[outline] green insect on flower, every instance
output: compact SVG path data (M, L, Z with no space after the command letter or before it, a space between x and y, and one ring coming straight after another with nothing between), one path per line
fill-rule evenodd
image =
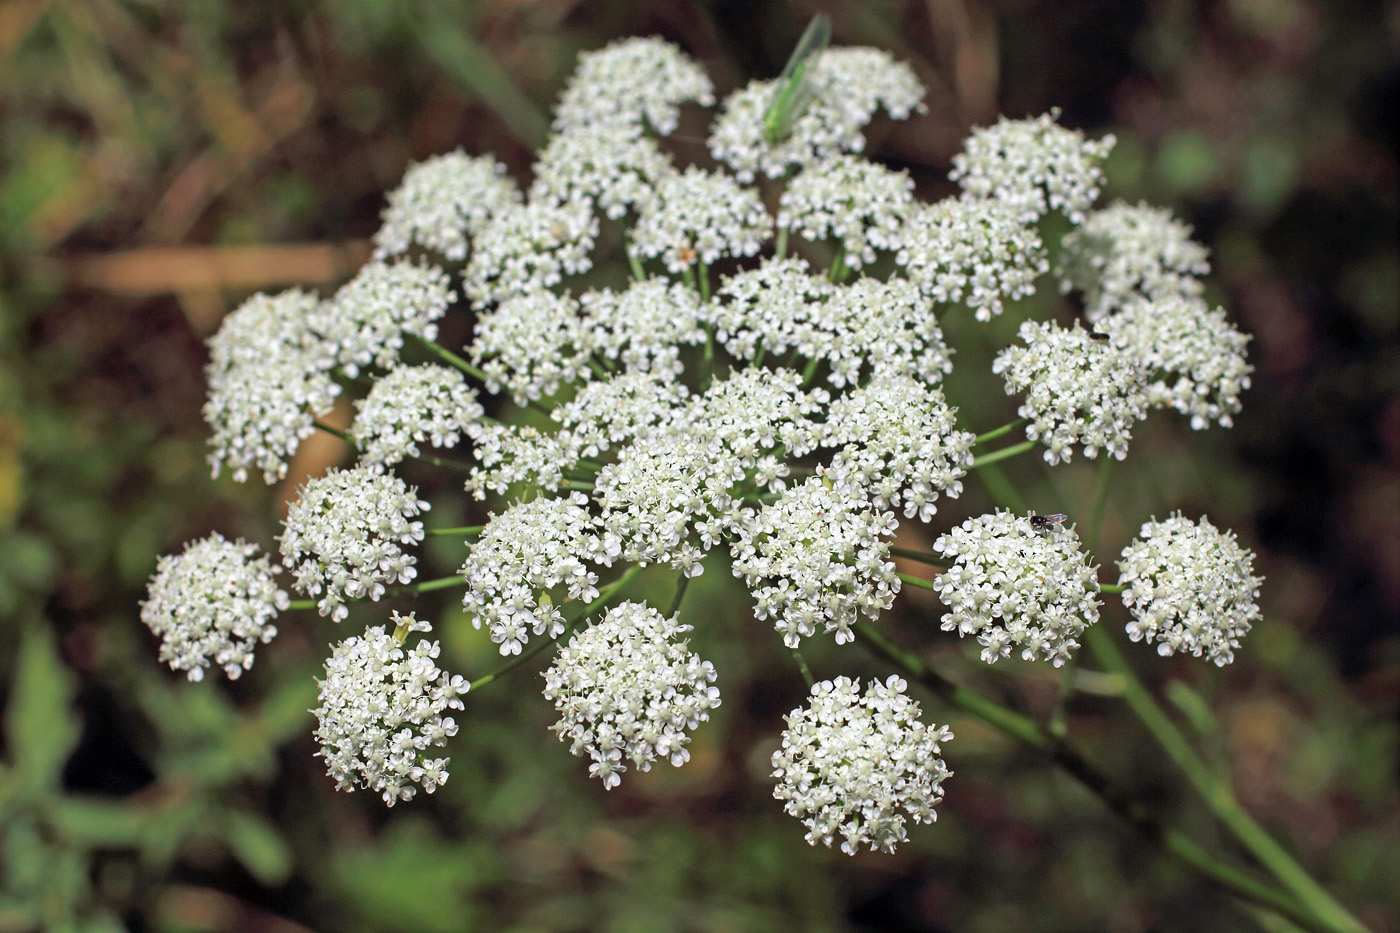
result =
M764 137L770 144L779 142L788 136L796 119L802 114L815 95L814 85L808 77L808 70L815 55L827 47L831 36L831 21L825 14L817 14L808 25L780 75L773 99L764 115Z

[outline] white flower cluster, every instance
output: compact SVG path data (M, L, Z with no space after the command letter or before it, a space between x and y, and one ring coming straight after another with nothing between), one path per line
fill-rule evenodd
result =
M660 278L637 280L621 292L605 289L587 291L580 299L583 316L582 328L586 345L592 353L628 371L658 372L676 376L683 372L679 349L683 346L700 344L705 340L700 299L695 290Z
M420 455L419 444L426 442L437 448L454 447L463 433L478 437L484 410L477 400L476 391L454 370L438 365L398 366L376 382L366 397L355 402L358 412L351 434L353 441L361 449L361 462L375 467L389 467L407 457Z
M639 136L635 128L620 123L589 126L554 136L541 153L535 167L535 180L530 190L530 200L555 202L590 201L608 217L615 220L650 198L655 187L675 171L670 160L650 137Z
M321 308L314 325L322 333L327 349L335 354L335 361L351 379L371 364L385 370L396 365L406 332L429 342L437 337L437 321L456 297L446 273L436 267L399 260L391 264L372 262L364 267Z
M431 507L400 479L365 466L347 470L334 470L307 483L289 509L280 542L284 565L293 571L298 591L318 598L318 612L340 622L349 615L345 600L365 598L376 601L384 595L386 583L407 584L416 577L416 558L402 549L425 538L423 523L410 519Z
M785 810L808 825L807 842L829 846L839 835L842 851L853 856L862 846L891 853L907 837L906 822L929 823L936 821L936 807L945 795L941 783L951 775L941 757L941 745L954 737L948 727L926 727L920 720L920 704L905 695L906 681L893 675L883 685L874 681L861 696L859 682L843 677L814 684L808 705L788 713L781 748L772 755L775 798L785 801Z
M1149 406L1170 407L1190 417L1192 429L1203 430L1213 421L1228 427L1241 406L1239 394L1250 386L1253 367L1247 362L1246 349L1250 338L1230 324L1222 308L1210 309L1203 300L1185 296L1170 296L1151 302L1136 300L1099 322L1099 329L1110 336L1112 345L1134 361L1145 373L1142 392Z
M564 472L575 467L581 454L577 439L567 432L548 433L530 425L489 423L482 425L475 438L474 453L477 463L471 467L464 487L479 500L485 500L488 491L505 496L513 484L527 483L544 492L557 493L564 481Z
M537 288L507 298L498 306L477 316L475 339L469 349L471 360L485 373L487 389L493 394L505 387L521 405L552 394L564 383L584 378L588 370L588 353L585 346L578 302L571 296Z
M416 244L435 251L447 259L459 262L466 259L471 239L479 234L493 215L521 200L519 190L506 175L506 167L491 157L472 157L458 150L410 166L398 188L387 196L388 205L383 213L383 225L374 238L374 259L381 260L404 253Z
M1084 455L1093 459L1101 449L1120 460L1125 458L1133 424L1145 417L1148 405L1142 364L1110 343L1095 340L1075 322L1069 330L1047 322L1026 321L1018 331L1025 346L1008 346L995 359L992 372L1004 375L1007 393L1028 392L1017 413L1031 421L1025 430L1028 438L1045 444L1044 460L1053 465L1071 458L1075 444L1083 445Z
M692 167L662 181L651 199L643 205L638 222L633 230L631 248L638 257L654 259L661 258L669 272L680 275L699 262L709 266L724 256L747 257L755 255L771 234L773 222L755 189L743 187L727 175Z
M572 400L556 409L552 414L581 456L593 457L617 448L634 439L648 436L674 422L684 411L690 392L669 374L629 371L609 379L587 383Z
M586 507L588 497L576 492L566 498L542 498L514 505L491 518L461 569L468 587L462 602L477 629L484 623L503 655L519 654L531 633L555 638L564 632L564 617L546 591L563 585L569 600L590 600L597 598L597 576L584 561L610 565L614 555L603 550Z
M186 671L189 681L202 681L204 669L212 663L221 666L231 680L252 666L255 645L269 642L278 631L272 620L289 605L289 596L276 585L273 568L257 546L241 540L230 542L216 532L203 540L188 543L181 554L162 556L148 586L148 595L141 608L142 621L162 640L159 657L173 669Z
M314 295L292 289L277 296L255 295L228 316L208 343L211 357L206 369L208 396L202 412L212 432L209 461L217 478L224 463L231 467L235 481L244 482L250 469L262 469L266 482L273 483L287 475L287 461L302 440L315 431L313 420L330 412L341 389L329 376L330 366L319 335L312 329L321 301Z
M1034 229L998 200L962 197L919 206L909 213L896 262L930 299L941 304L963 302L973 309L976 320L987 321L1003 312L1004 302L1027 297L1035 292L1035 279L1050 268L1040 238Z
M839 645L854 639L850 626L862 616L871 619L890 607L901 586L884 537L893 537L898 522L892 512L876 510L858 488L848 483L834 483L823 476L813 476L768 506L744 512L732 549L734 574L743 576L755 599L755 615L759 620L771 619L788 647L798 648L801 636L812 636L820 625L823 631L834 632Z
M893 251L901 245L907 219L914 205L913 183L906 173L894 171L869 161L843 156L826 163L809 166L790 181L781 196L777 224L779 228L793 230L815 242L832 237L841 244L841 261L851 268L858 269L875 261L876 250Z
M609 789L619 785L628 764L640 771L649 771L654 761L662 758L677 768L689 760L690 731L709 718L709 711L721 704L714 666L689 650L688 642L681 637L693 627L678 624L647 605L628 601L608 610L601 620L573 636L545 674L544 696L552 701L562 718L550 727L562 741L570 741L572 755L593 759L588 772Z
M621 39L601 49L581 55L574 75L563 92L556 110L554 129L560 133L582 128L623 125L640 135L647 126L660 135L669 135L678 125L680 103L692 101L708 107L714 103L712 84L702 68L674 46L657 37Z
M316 739L330 775L342 791L361 786L380 794L387 806L414 798L420 786L428 794L447 781L450 758L428 758L428 748L443 746L459 729L446 710L464 708L460 698L470 687L464 679L440 670L435 662L441 651L437 641L422 640L406 651L400 639L376 625L337 644L325 665L325 680L319 680ZM393 620L403 633L431 631L430 624L394 612Z
M766 135L765 114L779 89L776 81L755 81L727 97L711 129L708 145L713 158L729 167L745 184L761 174L771 178L781 177L790 169L827 162L842 153L862 152L865 142L862 132L881 106L895 119L904 119L921 106L924 89L909 66L879 49L851 47L825 50L811 58L805 74L809 98L784 138L771 142Z
M493 215L474 242L475 247L464 271L464 290L468 297L479 305L488 305L531 290L552 288L561 282L565 274L574 275L592 268L591 253L600 228L589 201L578 200L563 202L546 199L505 207Z
M1026 120L1000 119L996 125L976 130L965 144L963 152L954 157L949 177L975 198L992 199L1013 212L1022 223L1033 224L1052 208L1061 211L1073 224L1084 223L1085 214L1097 198L1102 180L1101 164L1116 142L1111 135L1088 141L1081 132L1058 126L1056 112Z
M1063 292L1078 290L1084 294L1087 319L1096 321L1137 297L1153 301L1173 297L1200 297L1204 288L1197 277L1210 272L1206 249L1191 239L1192 229L1174 219L1168 211L1141 204L1134 206L1119 202L1088 215L1083 224L1065 235L1055 271Z
M880 376L848 395L833 401L828 414L826 446L845 446L832 460L832 471L837 477L854 476L859 486L869 489L876 509L894 508L902 502L904 516L928 522L936 511L936 500L941 491L955 498L962 493L961 479L973 461L971 450L976 436L956 429L954 413L938 388L931 388L909 375Z
M1238 544L1232 532L1221 532L1203 518L1196 524L1177 513L1164 522L1149 521L1142 525L1138 538L1125 548L1118 564L1123 600L1135 619L1126 626L1131 640L1155 642L1162 657L1184 650L1197 657L1206 657L1220 667L1232 662L1240 640L1261 617L1257 602L1262 578L1252 576L1254 554Z
M1069 529L1037 530L1028 519L1000 511L968 520L937 539L931 549L955 563L937 579L937 591L942 601L953 610L944 616L942 628L966 636L975 634L983 648L980 659L989 664L1011 655L1012 649L1019 646L1023 660L1046 659L1058 667L1070 658L1080 632L1098 620L1097 582L1095 570L1079 547L1078 537Z

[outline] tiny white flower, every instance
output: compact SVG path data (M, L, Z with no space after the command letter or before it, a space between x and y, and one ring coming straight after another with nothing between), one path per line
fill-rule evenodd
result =
M602 780L607 790L617 786L628 765L646 772L658 758L679 767L689 759L690 732L709 717L709 711L721 704L713 665L691 652L683 635L692 629L641 603L626 602L609 609L601 620L574 635L545 674L545 694L562 716L551 728L575 756L591 758L590 774Z
M1164 522L1144 522L1137 538L1125 548L1118 564L1123 601L1134 617L1126 628L1131 640L1156 642L1159 654L1166 657L1183 650L1221 666L1232 662L1240 640L1262 616L1257 604L1262 578L1252 576L1254 554L1238 544L1233 533L1219 531L1204 518L1197 524L1176 513Z
M983 661L990 664L1020 648L1024 660L1047 659L1058 667L1070 658L1080 632L1098 620L1097 578L1072 529L1037 530L1029 519L1001 511L968 520L937 539L931 549L955 563L937 578L937 593L952 611L944 616L941 629L978 637Z
M241 539L231 543L216 532L203 540L188 543L181 554L160 557L141 610L142 621L162 640L160 658L176 670L185 670L190 681L200 681L210 663L220 666L231 680L252 666L255 645L268 642L278 633L273 621L289 604L288 595L277 587L268 557L259 554L260 548Z
M398 367L377 381L367 397L356 402L358 412L351 434L353 441L361 450L361 462L381 467L392 466L406 457L420 455L419 444L428 443L437 448L456 446L462 434L477 436L481 430L480 420L484 413L474 390L457 371L438 365Z
M883 684L872 682L862 697L859 682L843 676L813 685L808 705L789 712L781 748L772 755L775 798L784 801L786 812L807 824L807 843L829 845L840 837L842 851L853 856L863 847L890 852L907 837L907 822L930 824L936 820L936 807L945 794L941 783L952 775L941 758L942 744L954 738L948 727L929 727L920 722L920 704L905 695L906 681L893 675Z

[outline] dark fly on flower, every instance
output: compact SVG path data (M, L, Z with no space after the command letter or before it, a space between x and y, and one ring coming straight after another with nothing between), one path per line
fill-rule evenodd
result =
M772 101L763 116L764 138L771 144L779 142L790 133L794 122L806 108L815 94L813 84L807 75L813 56L824 49L831 39L831 21L825 14L817 14L808 25L780 75Z
M1068 518L1067 514L1061 513L1047 515L1032 515L1029 520L1034 527L1039 530L1048 530L1065 522Z

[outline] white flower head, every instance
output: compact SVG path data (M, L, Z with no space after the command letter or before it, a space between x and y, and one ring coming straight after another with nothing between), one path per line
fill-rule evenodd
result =
M219 665L232 680L252 666L255 645L268 642L278 633L273 621L289 604L289 596L277 586L269 559L259 553L260 548L241 539L231 543L216 532L203 540L188 543L181 554L160 557L141 610L142 621L162 640L159 658L174 669L186 671L189 681L202 681L205 667Z
M202 412L211 430L209 462L216 478L226 463L238 483L246 480L250 470L261 469L267 483L276 482L287 474L287 462L302 440L315 431L314 419L329 414L341 389L329 376L332 365L318 335L311 328L321 301L313 294L292 290L276 296L254 295L227 317L208 342L211 358L206 368L208 396Z
M552 415L578 447L581 456L595 457L606 451L618 448L634 438L649 436L674 422L684 410L690 392L668 372L629 371L607 380L596 380L584 386L572 400L556 409Z
M543 492L556 493L564 482L564 471L573 468L582 454L582 442L567 432L548 433L528 424L487 423L482 425L475 439L474 453L477 463L471 467L464 488L479 500L485 500L488 491L505 496L513 484L526 483Z
M734 575L742 575L753 592L757 619L771 619L788 647L798 648L801 637L812 637L819 626L843 644L855 639L850 626L860 618L874 619L892 604L901 584L889 555L889 542L898 526L893 513L876 509L857 487L816 475L786 493L775 502L745 514L732 546Z
M615 125L627 127L640 136L648 127L659 135L669 135L678 125L679 105L690 100L707 107L714 103L712 84L702 68L674 45L655 37L621 39L601 49L581 55L575 72L560 98L554 121L556 132L569 132L578 128Z
M334 353L335 362L352 378L371 365L385 370L397 365L405 334L411 334L429 342L437 336L437 322L457 296L451 289L448 275L438 267L401 260L391 263L371 262L321 307L315 319L315 327L323 336L327 350Z
M765 114L779 89L778 81L756 81L728 96L713 124L709 141L710 153L747 183L760 174L772 178L782 177L790 168L822 164L843 153L860 153L866 144L862 131L882 106L894 119L904 119L921 106L924 90L907 63L895 61L885 50L864 47L827 49L811 57L804 80L810 82L811 95L804 109L796 117L787 136L773 143L766 137Z
M1089 215L1082 225L1066 234L1055 271L1064 293L1076 289L1083 293L1088 321L1096 321L1135 298L1157 300L1175 297L1200 297L1204 288L1198 277L1210 272L1206 249L1191 239L1192 228L1174 219L1169 211L1142 204L1134 206L1119 202Z
M447 780L450 758L430 758L430 748L443 746L459 729L446 710L464 708L460 697L468 691L469 683L436 667L440 643L420 639L410 650L380 625L338 643L325 664L325 680L319 680L316 737L330 776L336 779L339 791L363 787L381 795L387 806L414 798L419 788L430 794ZM392 621L405 632L430 632L430 624L394 612Z
M994 126L977 129L966 142L963 152L955 156L949 177L975 198L993 199L1010 210L1024 223L1032 224L1053 208L1063 213L1073 224L1083 223L1086 212L1098 197L1102 178L1101 164L1115 144L1111 134L1099 140L1087 140L1082 132L1057 125L1057 110L1032 119L1012 120L1002 117Z
M581 298L585 343L595 354L620 365L624 370L664 373L672 377L681 373L680 347L704 343L705 331L702 325L702 306L696 290L662 278L649 278L634 282L621 292L605 289L588 291Z
M1193 429L1204 430L1214 421L1227 428L1241 408L1240 393L1250 386L1253 368L1247 361L1246 350L1250 337L1234 328L1221 308L1211 308L1199 298L1170 296L1150 302L1136 299L1099 322L1098 328L1109 335L1113 346L1135 361L1146 373L1144 393L1149 406L1170 407L1189 417Z
M568 599L589 601L598 597L597 574L588 568L588 562L610 563L610 557L601 550L587 506L587 497L578 492L567 497L547 498L516 504L492 517L462 567L468 588L462 601L477 629L484 623L503 655L519 654L531 634L555 638L564 632L564 617L546 591L562 585Z
M589 335L584 326L578 301L571 296L539 288L533 288L507 298L498 306L482 313L477 317L474 340L467 349L471 359L485 373L487 390L497 394L504 386L521 405L555 393L562 384L588 378Z
M1020 647L1023 660L1046 659L1058 667L1070 658L1081 632L1098 619L1097 578L1072 529L1039 530L1026 518L1000 511L968 520L937 539L931 549L955 563L937 579L939 597L952 611L944 616L942 630L957 631L960 636L975 635L982 646L981 659L989 665Z
M853 856L862 847L889 852L907 838L906 823L932 823L944 794L942 782L952 775L941 758L941 745L954 737L948 727L927 727L920 720L920 705L905 695L906 681L893 675L883 684L872 682L862 697L859 682L843 677L814 684L808 705L788 713L781 748L772 755L775 798L784 801L786 812L802 820L808 828L806 841L829 846L840 836L842 851Z
M1238 544L1232 532L1221 532L1203 518L1196 524L1176 513L1164 522L1150 521L1142 525L1138 538L1126 547L1118 564L1123 601L1134 617L1126 629L1132 641L1156 642L1159 654L1166 657L1183 650L1221 666L1232 662L1240 640L1261 617L1257 602L1262 578L1252 575L1254 554Z
M1050 323L1026 321L1020 326L1019 335L1025 346L1011 346L999 353L992 370L1004 376L1007 394L1025 391L1026 397L1017 414L1031 422L1026 428L1027 437L1045 444L1044 459L1052 465L1071 458L1075 444L1082 445L1085 456L1094 458L1101 449L1120 460L1125 459L1133 425L1146 415L1148 401L1145 391L1146 370L1139 361L1110 343L1095 340L1075 322L1069 330Z
M339 622L349 615L345 600L362 598L376 601L384 596L387 584L411 582L416 576L416 558L402 549L425 538L423 523L410 519L431 507L398 477L363 466L347 470L334 470L305 484L298 499L289 508L280 542L284 566L294 571L296 588L307 595L318 596L317 610Z
M822 307L836 288L824 277L813 273L805 261L797 257L781 258L768 258L755 268L743 270L726 278L718 293L719 300L710 304L708 308L717 339L729 353L742 359L755 360L762 354L782 355L794 349L810 357L824 350L828 342L819 336L819 322L822 318Z
M545 674L545 696L562 716L551 728L562 741L570 741L572 755L592 758L589 774L602 780L607 790L617 786L628 766L648 772L655 760L666 760L677 768L689 760L690 731L709 718L709 711L721 704L714 666L689 650L688 641L680 637L691 630L642 603L626 602L609 609L601 620L574 635Z
M962 493L961 478L974 461L970 450L976 437L968 432L955 430L955 411L948 406L940 389L932 388L910 376L894 374L876 376L868 384L830 404L825 445L844 447L832 461L831 473L838 478L852 476L858 485L869 490L876 509L891 509L902 504L904 516L928 522L936 511L936 501L941 492L955 498Z
M772 234L772 220L755 190L742 186L727 175L693 167L663 180L652 198L643 205L640 218L633 232L631 249L639 258L662 259L669 272L680 275L700 261L709 266L724 256L747 257L755 255Z
M358 412L351 434L354 442L361 450L361 462L380 467L392 466L406 457L420 455L419 444L429 443L436 448L455 447L463 433L473 437L480 434L484 410L477 400L476 392L457 371L441 365L400 366L376 381L368 396L355 402Z
M543 150L534 168L535 180L530 191L530 200L563 203L578 201L592 202L610 219L618 219L650 197L662 179L675 173L671 159L661 151L651 137L639 135L627 125L602 124L577 128L555 136Z
M918 206L909 212L902 232L902 244L894 259L923 293L937 303L963 303L973 310L976 319L984 322L1002 313L1005 302L1024 298L1035 293L1035 279L1050 268L1038 233L1000 201L961 197Z
M546 198L504 208L495 214L478 237L464 273L464 290L471 300L482 306L503 301L513 295L552 288L562 282L564 276L580 274L592 268L591 252L599 230L598 220L589 201L579 200L562 203Z
M470 244L492 216L522 199L517 186L506 175L506 167L492 157L472 157L458 150L410 166L399 187L389 194L381 228L374 236L374 259L383 260L406 252L415 244L435 251L448 260L461 261L466 258Z
M789 182L781 197L777 227L794 230L813 242L833 238L842 246L841 259L849 268L858 269L876 260L876 250L893 251L903 242L902 233L907 218L914 205L913 182L905 172L897 172L866 160L843 156L830 161L808 166Z

